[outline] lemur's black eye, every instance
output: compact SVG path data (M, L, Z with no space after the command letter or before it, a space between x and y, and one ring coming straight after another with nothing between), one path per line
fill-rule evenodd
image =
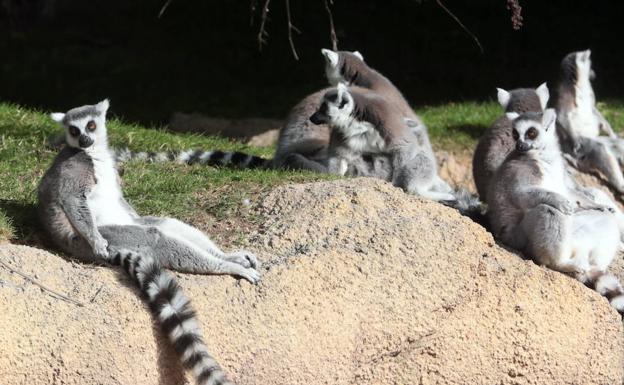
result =
M95 122L92 120L88 122L86 126L86 129L91 132L95 131L96 127L97 127Z
M68 129L70 135L76 137L80 135L80 131L76 126L70 125Z
M512 136L514 140L518 140L519 138L519 133L515 130L513 130Z
M527 131L526 136L527 139L533 140L538 136L538 132L536 128L532 127Z
M347 102L346 98L342 100L339 106L339 109L345 108L343 107L347 104L348 100Z

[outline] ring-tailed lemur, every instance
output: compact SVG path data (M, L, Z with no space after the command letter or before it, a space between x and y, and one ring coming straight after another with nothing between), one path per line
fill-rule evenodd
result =
M612 186L620 193L624 193L624 178L621 167L624 159L624 140L617 136L608 122L596 107L595 96L591 83L595 75L591 65L591 50L569 53L561 62L560 77L556 106L558 117L558 124L557 131L564 151L570 163L582 172L597 172L603 175ZM603 132L607 136L599 136Z
M363 152L390 156L392 171L386 176L394 185L402 188L408 192L437 201L454 201L456 198L451 188L438 177L434 158L420 146L416 137L408 125L406 120L396 107L382 96L372 92L364 92L360 89L349 89L342 83L326 93L320 106L310 119L313 124L328 124L338 135L332 135L328 156L328 168L331 173L345 175L352 158L362 157Z
M607 297L619 312L624 312L624 291L616 278L605 273L620 247L620 232L616 218L611 209L588 200L571 186L556 135L556 113L552 108L540 113L530 112L525 114L507 113L512 124L515 149L498 169L490 184L488 214L494 235L505 244L523 252L537 263L561 272L567 273L586 283L593 285L596 290Z
M168 268L182 272L205 274L229 274L242 277L255 284L260 277L257 258L252 254L244 251L226 255L204 234L197 229L172 218L140 217L124 199L119 183L114 161L107 143L106 114L109 106L108 99L97 104L74 108L65 113L55 113L50 116L65 128L67 144L58 155L41 180L38 191L38 206L40 221L51 239L63 251L79 259L90 262L107 262L121 266L139 285L162 328L177 351L184 365L193 372L199 384L230 384L219 366L208 350L190 303L177 284L174 276L163 269Z
M513 149L515 144L512 135L511 121L504 115L497 120L493 124L480 139L473 156L473 175L479 196L482 201L487 202L487 193L491 179L498 168ZM498 88L498 102L503 108L505 112L515 112L519 113L532 112L541 112L546 107L549 97L549 92L545 82L535 89L522 88L508 91Z

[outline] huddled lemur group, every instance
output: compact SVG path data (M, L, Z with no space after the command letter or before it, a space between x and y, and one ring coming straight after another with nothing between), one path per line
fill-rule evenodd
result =
M274 158L268 160L244 154L218 151L187 151L163 153L139 153L108 147L106 121L109 100L50 115L65 128L64 146L41 181L38 194L40 219L50 238L63 251L80 260L120 265L138 286L185 367L192 371L199 384L229 384L228 379L208 350L191 304L167 269L200 274L229 274L256 283L260 278L258 258L246 250L225 254L202 231L173 218L141 217L123 197L115 161L133 159L244 167L302 169L348 176L363 176L383 179L413 194L449 205L471 215L487 207L487 226L499 241L526 254L536 262L578 278L606 296L619 312L624 312L624 290L617 279L606 272L624 238L624 215L604 191L578 185L570 174L570 167L602 174L616 191L624 193L624 178L620 167L624 160L624 140L618 137L596 107L591 82L593 75L589 51L571 53L563 59L557 101L548 109L549 91L545 83L534 89L498 90L498 100L505 112L482 137L474 153L473 175L481 202L464 191L453 190L438 174L437 164L425 125L391 81L365 63L360 52L323 50L325 73L331 86L304 97L291 111L281 132Z

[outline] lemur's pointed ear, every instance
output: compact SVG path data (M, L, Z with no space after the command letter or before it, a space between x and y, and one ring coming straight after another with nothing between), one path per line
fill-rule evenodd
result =
M549 90L546 81L536 88L536 92L540 100L540 102L542 109L545 109L549 99Z
M519 114L515 112L509 112L505 114L508 119L512 121L519 117Z
M542 125L546 131L548 131L555 126L556 120L556 113L555 109L549 108L545 110L544 111L542 118Z
M59 112L55 113L51 113L50 116L55 122L58 122L61 123L65 116L65 113L62 113Z
M95 106L97 110L101 112L106 113L109 108L110 102L109 104L109 99L104 99Z
M509 92L501 88L497 88L497 97L499 104L504 108L502 109L506 109L509 102L511 96Z
M353 54L361 60L364 61L363 55L358 51L353 51Z
M321 51L327 63L333 66L337 66L338 65L339 57L338 53L328 49L322 49Z

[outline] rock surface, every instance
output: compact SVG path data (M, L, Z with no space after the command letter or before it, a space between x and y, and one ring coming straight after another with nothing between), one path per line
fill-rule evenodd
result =
M194 302L212 351L237 384L585 384L621 384L624 377L624 337L620 318L602 297L562 274L543 269L497 246L487 231L446 207L409 196L387 184L370 178L278 187L256 209L267 219L259 232L249 237L249 243L264 263L262 281L256 286L228 277L179 275L180 283ZM80 265L44 251L24 246L0 245L0 259L59 292L85 304L81 307L53 296L0 265L0 381L3 385L30 384L185 384L184 373L128 279L110 268Z

